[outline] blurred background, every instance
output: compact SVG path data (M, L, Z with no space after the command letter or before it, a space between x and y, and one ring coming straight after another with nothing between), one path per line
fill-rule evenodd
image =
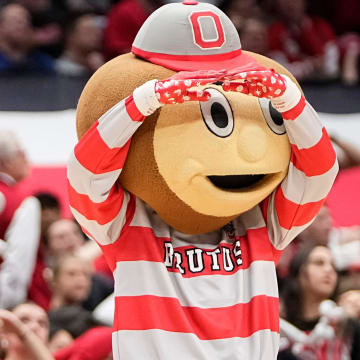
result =
M10 130L7 136L16 136L31 166L31 173L18 184L24 193L38 195L43 211L41 238L32 280L27 285L28 293L20 300L1 306L10 308L29 298L48 313L70 305L59 315L50 313L50 338L65 329L69 337L63 343L72 343L82 334L95 326L94 311L112 292L111 274L99 252L91 246L72 219L67 198L66 162L77 141L75 127L75 109L82 90L92 73L111 58L130 51L135 35L149 14L168 1L154 0L0 0L0 131ZM351 314L351 318L360 318L360 52L360 0L213 0L208 1L218 6L231 18L239 33L243 49L251 51L273 58L291 71L299 81L307 99L319 113L332 139L338 155L341 170L324 207L308 233L302 235L285 252L279 265L279 281L285 309L288 296L287 278L291 276L291 263L299 248L308 241L313 240L330 250L329 260L337 274L336 283L341 290L335 298L335 286L320 296L321 300L333 299ZM60 279L61 271L81 263L71 256L80 258L91 264L90 271L86 266L77 271L83 272L83 283L74 289L63 289ZM72 329L68 322L65 326L59 319L71 318L72 305L86 310L81 329ZM283 356L300 356L301 352L291 347L299 341L289 340L283 347ZM111 310L101 308L100 323L111 326ZM71 257L59 263L52 260L64 252ZM313 248L300 260L306 262ZM307 297L301 292L291 296ZM359 348L356 357L346 357L360 359ZM298 281L296 270L293 281ZM292 322L301 328L296 319ZM55 223L55 229L48 230Z

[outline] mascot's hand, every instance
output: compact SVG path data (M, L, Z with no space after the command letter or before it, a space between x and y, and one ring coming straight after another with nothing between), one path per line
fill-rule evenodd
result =
M293 81L288 76L279 74L272 69L264 69L266 70L261 70L241 72L232 71L231 73L227 73L224 77L223 87L224 91L231 91L238 92L261 98L271 99L273 106L280 112L284 112L289 110L296 106L300 100L301 96L301 92Z
M187 72L183 71L176 74L171 78L161 81L157 81L155 84L155 91L157 98L161 104L174 104L183 103L187 101L206 101L210 99L210 93L197 88L216 82L222 79L226 71L203 71Z
M233 91L251 95L255 97L273 99L272 98L281 96L285 92L286 84L284 77L272 70L261 70L259 71L250 71L232 74L228 74L225 76L225 80L223 84L223 89L226 91Z
M189 101L207 101L211 97L209 92L201 90L200 87L223 80L225 74L225 70L221 70L219 71L210 71L180 72L170 78L163 80L150 80L134 90L133 95L134 100L139 110L144 116L148 116L155 112L160 107L166 104L180 104Z

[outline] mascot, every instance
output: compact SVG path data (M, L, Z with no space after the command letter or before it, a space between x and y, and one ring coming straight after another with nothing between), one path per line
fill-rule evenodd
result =
M74 215L87 234L99 244L113 272L115 280L115 307L113 341L114 359L207 359L276 359L279 342L279 304L275 266L284 247L313 220L331 187L338 170L335 154L327 134L314 110L305 100L295 80L287 70L272 60L254 53L243 51L235 28L226 15L213 5L188 0L163 6L153 13L142 26L133 44L132 52L113 59L98 70L84 88L77 108L77 128L79 139L68 165L70 203Z

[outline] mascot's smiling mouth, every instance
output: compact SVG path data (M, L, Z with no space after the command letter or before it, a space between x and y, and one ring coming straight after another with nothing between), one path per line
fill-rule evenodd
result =
M262 180L266 175L264 174L258 174L254 175L238 175L216 176L208 176L208 178L212 184L219 188L226 190L234 190L246 188L256 184Z

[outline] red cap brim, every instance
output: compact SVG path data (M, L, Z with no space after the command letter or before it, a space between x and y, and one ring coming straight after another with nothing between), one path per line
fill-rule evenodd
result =
M229 70L238 69L238 71L257 70L265 68L257 62L256 59L242 52L241 49L229 53L217 55L172 55L148 52L134 47L132 47L132 53L150 62L172 70L179 71L215 70Z

